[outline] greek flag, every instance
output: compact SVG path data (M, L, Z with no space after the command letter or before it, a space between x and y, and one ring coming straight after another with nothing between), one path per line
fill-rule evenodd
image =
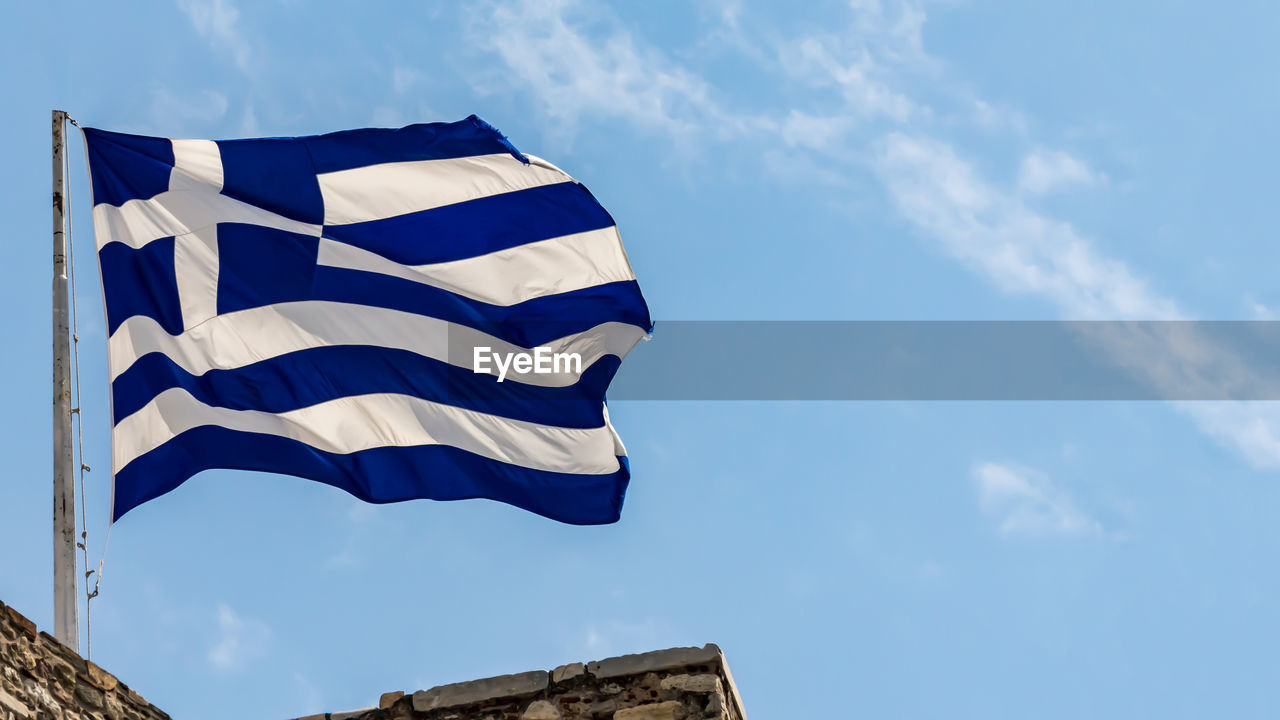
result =
M327 483L370 502L491 498L570 524L599 524L618 520L629 475L625 449L609 421L604 394L623 357L651 328L649 313L610 216L582 185L547 161L520 152L494 128L474 116L458 122L346 131L318 136L221 141L166 139L84 129L94 201L93 216L106 311L113 422L113 518L174 489L202 470L220 468L276 472Z

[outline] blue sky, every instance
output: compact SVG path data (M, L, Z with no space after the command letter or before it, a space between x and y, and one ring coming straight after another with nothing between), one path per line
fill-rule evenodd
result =
M91 1L7 8L0 29L0 66L6 94L0 209L9 223L0 286L5 352L0 447L7 464L0 507L0 597L50 629L48 111L58 106L90 126L173 137L288 135L480 116L583 181L614 215L656 320L1272 319L1280 309L1274 269L1280 92L1279 14L1270 3L1060 3L864 0L797 4L516 2L311 3L177 0L133 3L130 11ZM131 513L113 529L101 598L94 602L94 658L177 718L286 717L372 705L381 693L674 645L717 642L726 650L753 720L840 714L856 717L1274 717L1280 677L1276 513L1280 505L1280 413L1272 404L616 402L611 414L630 451L634 476L620 524L571 528L489 501L367 506L329 487L285 477L214 471ZM79 138L72 137L74 218L78 259L87 462L108 468L105 347ZM91 543L102 548L109 476L95 469L87 487Z

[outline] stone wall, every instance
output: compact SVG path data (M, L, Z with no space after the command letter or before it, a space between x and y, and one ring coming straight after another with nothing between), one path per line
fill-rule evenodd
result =
M440 686L411 693L395 692L383 694L377 708L310 716L301 720L747 720L726 661L718 647L710 643L702 648L678 648L565 665L546 671L535 671ZM38 629L33 622L0 602L0 720L170 720L168 716L110 674Z
M46 633L37 631L35 624L12 608L0 603L0 720L168 720L169 716L151 705L137 693L95 664L84 659Z
M726 659L717 646L710 644L702 648L678 648L561 666L549 671L535 671L435 687L414 693L394 692L383 695L377 708L310 716L298 720L746 720Z

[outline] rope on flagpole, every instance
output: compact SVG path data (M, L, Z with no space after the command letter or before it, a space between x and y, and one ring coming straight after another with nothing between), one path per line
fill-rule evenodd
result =
M71 322L72 330L74 401L71 411L74 419L77 450L80 505L81 539L76 546L81 550L85 571L85 600L86 658L91 658L92 641L91 626L91 601L98 596L103 567L111 528L109 522L97 570L90 569L88 560L87 507L85 500L85 474L92 469L84 460L83 439L83 425L81 407L82 400L80 376L77 300L77 287L75 277L75 266L74 237L72 231L72 211L67 211L67 235L69 279L71 287ZM71 189L68 154L64 153L66 185L66 207L71 208ZM66 120L79 129L79 124L68 115ZM94 577L92 591L89 586L89 577Z

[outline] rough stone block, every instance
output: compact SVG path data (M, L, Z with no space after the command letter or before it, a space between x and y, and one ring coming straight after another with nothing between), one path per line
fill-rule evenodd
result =
M711 674L700 674L694 675L682 674L668 677L662 680L660 685L663 690L673 689L684 692L697 693L705 693L722 692L722 684L718 676Z
M62 708L49 691L43 686L37 683L33 678L28 677L23 679L23 689L26 696L26 702L34 706L37 711L42 707L48 710L53 716L57 717L62 713Z
M575 662L557 667L552 671L551 682L558 683L573 679L585 674L586 668L584 664L580 662Z
M587 663L587 671L597 678L609 678L674 668L689 665L718 663L720 658L720 649L712 643L702 648L690 647L669 649L639 654L628 655Z
M545 671L533 671L435 687L425 691L418 691L413 694L412 701L414 710L420 712L475 703L492 699L521 697L535 694L544 690L549 686L550 674Z
M616 711L618 707L618 701L615 699L609 699L595 702L589 707L589 713L594 717L600 717Z
M333 713L328 714L329 720L355 720L365 715L365 714L377 710L371 707L356 710Z
M50 671L49 675L50 679L58 685L69 686L74 686L76 679L76 671L74 667L59 658L46 657L46 666Z
M12 662L18 668L30 672L34 670L38 663L36 653L33 645L26 637L20 637L16 643L10 646L12 653Z
M617 711L613 716L613 720L674 720L677 711L683 707L682 703L675 701L666 701L666 702L646 704Z
M91 686L86 684L82 684L76 686L75 693L76 699L84 706L94 710L99 710L103 708L105 701L105 697L102 692Z
M5 606L3 612L8 618L10 624L26 633L32 639L37 638L37 628L35 623L16 611L12 607Z
M40 632L39 635L43 645L50 650L60 658L71 664L77 671L82 673L86 672L86 661L74 650L63 644L51 635L46 632Z
M521 720L561 720L561 714L558 708L546 700L538 700L530 704L530 705L521 716Z
M386 709L391 707L399 700L404 697L406 693L403 691L396 691L384 693L380 696L379 703L379 709Z
M106 695L104 713L108 720L123 720L126 711L122 703L115 696L113 692Z
M118 679L91 661L86 661L86 675L90 683L101 690L110 692L115 689L119 684Z
M31 712L27 706L17 698L0 688L0 707L16 715L20 718L25 718L31 715Z

